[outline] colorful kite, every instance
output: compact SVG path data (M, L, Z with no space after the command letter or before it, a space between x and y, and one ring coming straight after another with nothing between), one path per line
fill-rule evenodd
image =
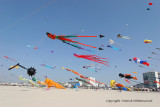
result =
M122 50L109 45L107 45L107 47L112 48L116 50L120 51Z
M116 87L121 90L130 91L131 91L131 89L127 87L125 87L125 86L121 84L116 82L115 80L111 80L110 85L112 88Z
M74 56L79 58L83 58L89 60L99 63L103 64L107 66L110 66L106 64L108 63L108 62L104 60L109 60L107 58L103 58L95 55L79 55L74 53Z
M84 49L84 48L77 46L79 45L73 44L72 44L66 41L62 41L62 42L74 47L75 47L79 49L85 50L90 52L95 53L93 50Z
M134 63L138 63L149 66L149 63L147 61L143 61L139 59L136 57L135 57L132 59L136 62Z
M56 88L61 89L67 89L61 85L60 84L55 82L52 80L47 78L47 76L44 77L46 77L45 82L47 84L48 88L55 86Z
M132 77L131 74L124 74L120 73L119 76L119 77L128 79L132 79L137 80L137 78L136 77Z
M126 82L131 83L131 82L126 79L125 80Z
M151 40L144 40L144 43L151 43L153 41Z
M45 65L46 64L42 64L40 65L48 68L55 69L56 66L52 67Z
M65 70L70 71L79 76L81 77L79 78L81 78L95 82L103 85L106 85L102 83L88 78L82 75L75 71L71 70L67 68L67 69Z
M79 44L90 47L94 48L98 48L93 46L92 46L81 43L77 41L73 41L72 39L68 39L68 38L75 37L98 37L96 36L79 36L67 35L69 36L62 35L56 36L55 34L47 33L49 32L46 33L49 38L54 39L52 40L58 39L62 41L69 42L77 44Z
M6 56L4 56L4 57L13 61L17 62L17 61Z
M92 64L88 65L82 67L85 68L94 72L98 72L99 69L100 71L100 68L95 66Z
M123 36L120 34L118 34L117 36L118 38L129 39L133 39L131 37L127 36Z

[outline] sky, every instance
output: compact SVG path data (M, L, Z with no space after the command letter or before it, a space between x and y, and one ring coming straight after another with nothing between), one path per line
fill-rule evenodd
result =
M25 78L32 79L27 74L26 70L21 68L17 69L8 70L9 66L19 63L27 68L32 67L36 68L37 72L35 76L41 81L45 80L44 76L48 76L48 78L58 82L67 82L71 79L79 76L60 68L63 67L74 70L87 77L95 77L97 81L105 83L110 83L111 80L114 80L125 85L132 85L143 82L143 73L152 70L160 71L159 60L151 59L147 57L160 58L159 55L153 55L152 52L160 53L160 50L156 50L156 48L160 48L159 39L160 41L160 19L160 1L158 0L33 0L1 0L0 3L0 65L0 81L19 82L18 77L22 74ZM94 49L95 53L93 53L83 50L78 49L63 43L59 40L53 40L47 37L46 32L58 35L80 35L97 36L101 34L106 36L103 38L75 38L79 42L93 46L100 47L100 45L104 45L103 50ZM74 57L73 53L81 55L95 55L109 59L109 67L92 61L80 58ZM137 82L126 83L124 79L119 77L119 73L130 74L138 78ZM139 59L148 61L151 65L148 67L142 68L134 62L128 60L133 58L138 57ZM83 68L84 65L94 64L99 67L102 69L97 72L93 72ZM113 44L112 46L122 50L118 51L107 47L109 38L113 40L118 44ZM132 39L117 38L118 33L119 34L132 37ZM56 66L55 70L41 66L41 64L52 66ZM143 43L145 39L152 40L152 43L148 44ZM78 45L86 49L93 50L89 46ZM25 45L37 46L37 50L28 47ZM5 55L12 59L15 59L17 62L4 58ZM150 1L154 5L149 5ZM150 11L146 9L150 7ZM137 74L132 73L137 71ZM53 53L49 51L54 51Z

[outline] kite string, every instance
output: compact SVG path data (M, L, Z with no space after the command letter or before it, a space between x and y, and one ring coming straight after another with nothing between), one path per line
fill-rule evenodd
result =
M31 13L28 14L21 19L13 23L5 28L1 30L0 31L1 32L6 30L21 22L25 20L27 18L33 15L41 10L49 5L53 2L57 0L52 0L48 2L48 3L41 7L37 9Z

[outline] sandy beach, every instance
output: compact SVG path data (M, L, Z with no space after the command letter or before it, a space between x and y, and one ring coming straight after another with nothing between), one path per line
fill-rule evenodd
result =
M89 89L78 89L78 91L75 89L65 89L67 90L54 89L46 90L46 88L23 87L14 86L0 86L0 107L112 107L152 107L160 105L160 93L156 92L128 92L124 91L120 92L116 90L97 90L97 91Z

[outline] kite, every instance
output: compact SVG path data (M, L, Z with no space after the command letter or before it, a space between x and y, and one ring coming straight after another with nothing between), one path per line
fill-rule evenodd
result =
M86 66L83 66L83 68L85 68L94 72L97 72L97 70L91 68Z
M98 67L94 67L96 66L89 64L91 65L83 66L83 68L85 68L94 72L99 72L96 70L100 70L100 68Z
M55 86L56 88L61 89L67 89L61 85L60 84L55 82L52 80L47 78L47 76L44 77L46 77L45 82L47 84L48 88Z
M26 82L29 84L32 84L30 85L38 87L38 85L31 80L29 80L21 76L19 76L19 80Z
M159 79L160 79L160 78L155 77L153 78Z
M115 41L111 39L110 39L107 41L111 44L109 45L115 44Z
M55 51L50 51L52 53Z
M126 82L131 83L131 82L126 79L125 80Z
M128 79L132 79L137 80L137 78L136 77L132 77L131 74L123 74L121 73L120 72L119 77L123 78L123 77Z
M150 10L150 8L147 8L147 10Z
M105 61L106 59L107 61L107 58L103 58L95 55L79 55L75 53L74 52L74 56L79 58L83 58L89 60L99 63L103 64L107 66L110 66L106 64L109 62Z
M17 62L17 61L6 56L4 56L4 57L13 61Z
M103 50L104 49L100 47L99 50Z
M149 5L152 5L154 3L149 3Z
M120 34L118 34L117 36L118 38L129 39L133 39L131 37L127 36L123 36Z
M153 82L158 83L160 84L160 82L156 81Z
M70 71L79 76L81 77L79 78L81 78L95 82L103 85L106 85L102 83L88 78L82 75L75 71L71 70L67 68L67 69L65 70Z
M132 59L129 59L129 61L132 61Z
M107 45L107 47L112 48L116 50L120 51L122 50L109 45Z
M119 88L117 89L128 91L126 90L131 91L131 89L127 87L125 87L125 86L121 84L116 82L115 80L111 80L110 85L112 88L117 87Z
M89 82L82 79L76 78L74 78L78 81L81 81L90 85L95 86Z
M84 48L77 46L79 45L72 44L66 41L62 41L62 42L74 47L78 48L79 49L85 50L90 52L95 53L93 50L84 49Z
M149 66L149 63L147 61L143 61L139 59L136 57L135 57L132 59L136 62L134 63L138 63Z
M151 40L144 40L144 43L151 43L153 41Z
M46 64L42 64L40 65L48 68L55 69L56 66L52 67L45 65Z
M158 50L160 50L160 48L155 48Z
M28 69L18 63L19 64L17 64L7 70L10 70L18 66L22 68L27 70L27 74L30 76L32 76L36 74L36 69L33 67L28 68Z
M18 69L18 66L14 67ZM10 68L12 67L14 66L10 66Z
M100 34L99 37L101 38L105 36Z
M92 46L81 43L77 41L73 41L72 39L68 39L68 38L75 37L98 37L96 36L79 36L67 35L69 36L61 35L57 36L54 34L53 34L46 32L46 34L49 38L54 39L52 40L58 39L62 41L71 42L76 44L80 44L86 46L94 48L98 48L93 46Z
M137 72L132 72L135 73L137 74Z
M26 45L27 47L37 49L37 47L36 46Z

